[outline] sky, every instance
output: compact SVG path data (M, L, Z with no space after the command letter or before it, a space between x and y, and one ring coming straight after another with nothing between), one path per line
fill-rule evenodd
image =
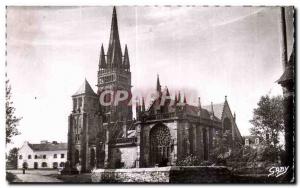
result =
M282 95L281 87L276 83L283 71L281 59L281 40L280 11L279 7L181 7L148 6L136 7L125 6L117 8L120 39L123 51L126 43L128 47L129 55L131 65L133 93L140 93L144 95L155 88L157 73L163 87L168 86L172 96L179 91L186 94L189 103L196 104L198 95L203 105L223 102L226 94L231 110L237 114L237 124L242 135L248 135L251 125L249 121L252 117L254 108L262 95ZM43 140L66 142L67 138L68 116L72 109L71 95L79 88L86 78L96 92L97 72L101 43L107 52L112 12L112 7L7 7L7 72L12 88L12 96L17 115L23 117L18 128L22 134L13 139L13 145L19 147L25 141L37 143ZM287 12L287 26L288 52L290 55L293 41L292 12L289 8Z

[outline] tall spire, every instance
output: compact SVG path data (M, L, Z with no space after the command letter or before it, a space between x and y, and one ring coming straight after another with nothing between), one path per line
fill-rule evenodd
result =
M103 45L102 43L101 48L99 62L99 68L106 68L106 64L104 50Z
M236 113L234 111L234 122L236 122Z
M211 109L212 116L213 118L214 114L213 102L211 102Z
M120 67L122 63L122 53L119 36L118 25L117 18L116 7L114 7L113 10L111 26L111 30L109 44L107 54L107 62L109 65L110 63L112 67Z
M158 73L157 75L157 79L156 90L157 92L161 92L161 87Z
M130 68L130 64L128 52L127 45L125 45L125 49L124 56L123 66L124 68L129 70Z
M145 112L145 104L144 97L142 97L142 111Z
M202 108L201 105L201 100L199 96L198 99L198 108L201 109Z
M178 97L178 102L181 103L181 94L179 90Z
M141 109L140 105L140 101L138 97L136 97L136 110L137 116L140 111L140 107Z
M168 88L166 86L166 96L168 96L169 98L170 94Z
M185 103L186 105L187 102L185 94L184 95L183 103Z

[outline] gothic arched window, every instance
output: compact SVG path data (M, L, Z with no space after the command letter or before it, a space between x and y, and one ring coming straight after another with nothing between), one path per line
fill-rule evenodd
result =
M168 127L162 124L158 124L151 129L150 134L150 156L151 156L150 160L153 166L157 164L160 166L166 166L169 161L171 140L171 135Z

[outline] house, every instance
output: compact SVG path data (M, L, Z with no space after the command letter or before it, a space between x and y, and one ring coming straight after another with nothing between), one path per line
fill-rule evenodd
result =
M25 141L21 148L19 149L18 156L18 167L19 169L24 167L24 166L29 169L47 169L51 168L55 169L59 167L64 167L65 163L67 160L67 143L59 143L55 141L51 142L45 141L40 141L42 142L38 144L34 144L27 142L29 141Z
M254 149L256 148L262 143L263 139L262 137L258 136L243 136L244 142L244 146L246 147L250 147Z

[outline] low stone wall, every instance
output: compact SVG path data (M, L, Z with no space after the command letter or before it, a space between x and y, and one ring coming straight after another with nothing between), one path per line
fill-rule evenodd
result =
M205 166L191 167L181 167L174 166L170 167L144 168L122 169L97 169L92 172L92 182L107 183L120 183L124 182L131 183L129 182L144 183L222 183L231 182L232 176L230 171L225 167L220 166L214 167Z
M175 168L171 170L169 183L228 183L232 182L232 177L233 177L231 172L227 167L221 166L201 166L197 167L175 167Z
M122 169L97 169L92 172L92 182L123 182L142 182L157 183L162 182L160 183L165 183L169 182L169 176L171 167L162 167L160 168L144 168Z

